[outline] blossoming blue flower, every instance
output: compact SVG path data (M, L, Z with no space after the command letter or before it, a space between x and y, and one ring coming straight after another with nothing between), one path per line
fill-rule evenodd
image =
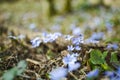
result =
M65 57L63 59L63 63L66 65L68 65L68 71L73 71L77 69L81 66L79 62L76 62L77 60L78 53L73 54L75 53L71 54L72 55L69 54Z
M117 71L107 71L105 72L105 76L106 76L111 80L120 80L120 67L118 67Z
M76 54L70 54L72 55L68 54L67 53L67 57L66 55L62 60L65 65L69 64L70 63L75 63L77 61L77 57Z
M56 37L52 36L54 35L50 33L51 34L47 34L47 35L44 39L43 37L43 42L46 43L55 41Z
M109 77L111 80L115 75L116 74L112 71L107 71L103 74L105 74L105 76Z
M39 46L42 41L41 41L39 37L34 38L36 39L31 40L32 46L34 48Z
M60 67L58 68L53 70L49 73L50 77L51 80L60 80L64 78L65 78L68 73L68 70L66 68Z
M117 77L113 77L112 79L109 80L120 80L120 77L119 76L115 76Z
M99 71L100 70L96 69L92 71L87 74L86 77L89 78L97 77L99 73Z
M70 51L73 51L74 49L75 48L71 45L66 47L69 48L66 50Z
M118 67L117 72L120 76L120 67Z
M115 71L116 76L114 77L118 77L117 78L115 78L120 80L120 67L118 67L116 73Z
M116 50L120 47L115 43L111 44L109 44L107 45L107 49L111 49L111 48L115 50Z

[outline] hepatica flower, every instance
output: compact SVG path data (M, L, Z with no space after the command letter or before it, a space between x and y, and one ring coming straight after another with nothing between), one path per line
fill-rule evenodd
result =
M110 79L114 78L115 74L113 71L107 71L103 74L106 74L104 75L110 78Z
M73 54L69 55L71 54L69 54L62 59L64 60L62 60L65 65L69 64L70 63L75 63L77 61L77 57Z
M107 71L105 72L105 76L106 76L111 80L120 80L120 67L118 67L117 71Z
M82 34L76 37L72 38L72 44L75 45L79 45L84 42L83 39L83 35Z
M41 41L39 37L34 38L36 39L31 40L32 46L34 48L39 46L42 41Z
M68 71L73 71L79 68L80 67L80 63L78 61L77 63L77 58L78 54L77 53L73 54L75 53L71 54L72 55L69 54L62 59L64 60L62 60L65 65L68 65Z
M49 73L50 77L51 80L60 80L66 77L68 73L68 70L66 68L60 67L58 68L57 68L53 70Z
M85 76L88 78L93 78L98 76L99 72L99 71L100 70L96 69L90 72Z
M109 44L107 45L107 49L112 49L116 50L120 47L115 43L111 44Z
M43 41L44 43L53 42L55 39L53 35L51 34L47 34L43 39Z
M120 77L120 67L118 67L117 72L119 75Z

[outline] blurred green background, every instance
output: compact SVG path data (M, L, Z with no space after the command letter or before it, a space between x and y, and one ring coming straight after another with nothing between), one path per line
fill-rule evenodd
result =
M80 28L81 33L87 34L89 37L88 33L90 33L94 31L105 31L106 22L107 23L112 23L115 27L113 28L117 28L118 31L120 19L119 13L120 15L120 1L118 0L0 0L0 26L4 26L14 30L15 31L21 33L30 34L28 35L33 35L33 31L34 33L41 32L60 32L64 34L71 34L73 29L78 28Z

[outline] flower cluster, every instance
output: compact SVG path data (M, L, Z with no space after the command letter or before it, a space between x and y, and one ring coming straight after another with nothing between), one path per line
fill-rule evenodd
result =
M66 78L66 77L70 71L71 72L77 70L79 67L80 69L81 64L82 63L78 62L78 57L81 55L79 54L82 48L81 49L81 44L92 43L100 43L98 42L104 38L104 34L103 32L99 32L97 33L93 33L91 37L85 40L84 39L83 35L80 34L80 35L73 36L69 35L63 35L60 33L52 33L54 34L49 33L51 34L43 33L40 39L40 37L37 37L32 40L31 39L32 46L33 48L37 47L42 43L52 43L56 41L59 37L64 37L65 40L67 40L71 41L71 45L68 45L67 47L67 51L70 53L68 54L67 55L63 57L62 62L64 63L64 67L57 67L57 68L52 70L49 74L51 80L60 80ZM110 78L110 80L119 80L120 78L120 69L119 67L118 71L114 72L110 71L106 71L105 73L105 77L106 76ZM91 79L96 78L99 74L100 70L98 69L96 69L90 72L85 76L89 79ZM107 49L111 49L111 48L115 50L119 48L117 44L113 43L115 44L109 44L107 45Z
M73 71L79 68L80 67L80 63L78 62L77 61L77 57L79 56L78 53L74 53L70 55L71 54L69 54L62 59L64 60L62 60L64 64L68 66L68 71Z
M42 37L43 38L37 37L32 40L31 41L33 49L34 48L39 46L41 44L39 43L44 43L53 42L59 37L63 34L59 33L55 33L53 34L49 33L51 34L44 33L43 32Z
M66 78L65 77L68 73L76 70L81 66L80 62L78 62L77 57L80 55L77 53L72 52L75 50L76 51L80 51L81 49L80 44L83 43L83 37L84 36L80 35L76 37L74 37L68 36L68 38L67 36L68 40L72 40L72 45L68 45L67 48L68 52L69 50L69 55L68 53L65 57L64 56L62 60L64 64L66 67L67 68L60 67L51 71L50 74L50 76L51 80L61 80L62 78Z
M43 37L43 43L53 42L59 37L63 34L59 33L56 33L52 34L51 33L49 34L45 34Z
M77 61L77 57L80 55L77 53L72 52L75 50L76 51L80 51L81 49L80 45L82 45L80 44L84 42L83 39L84 38L83 35L79 34L81 35L79 35L75 37L71 38L72 44L73 45L68 45L67 47L68 49L66 50L70 51L68 52L72 54L67 54L63 59L63 63L68 66L68 71L73 71L79 68L80 67L80 63L78 62Z
M75 45L79 45L85 41L83 40L84 38L82 34L79 35L71 39L72 40L72 44Z

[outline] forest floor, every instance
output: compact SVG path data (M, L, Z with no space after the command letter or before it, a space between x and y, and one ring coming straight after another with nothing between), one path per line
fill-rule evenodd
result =
M63 15L57 15L51 19L49 20L48 20L41 18L41 15L39 11L39 5L37 2L32 5L36 5L36 7L30 6L25 3L25 8L21 7L22 6L20 2L16 2L18 3L11 3L12 5L8 3L1 4L0 7L2 7L0 10L0 73L1 79L4 77L8 76L8 80L11 75L16 80L50 80L50 72L54 69L58 67L69 67L64 64L63 59L65 57L69 54L72 53L78 53L77 61L80 63L80 67L76 70L68 72L67 76L64 80L86 80L86 74L91 71L95 69L100 69L99 76L97 76L96 80L109 80L108 77L104 76L104 72L107 71L115 71L120 65L120 23L120 14L119 16L120 11L119 10L111 9L107 9L103 7L94 9L92 7L89 11L89 8L84 10L75 11L72 13L67 14ZM40 43L40 45L34 48L31 42L31 40L33 40L37 37L39 37L41 41L45 38L44 34L50 35L49 34L53 35L56 31L57 32L61 33L61 35L57 37L54 41L45 43L44 41ZM78 50L74 50L70 52L68 49L68 46L71 45L75 47L75 44L72 43L72 38L76 38L76 37L84 37L81 42L78 46L82 49ZM71 36L70 40L66 40L66 35ZM94 38L93 41L88 41L86 40L93 38ZM24 62L19 63L19 62L24 60L25 64ZM103 58L101 60L101 57L105 57ZM33 3L31 1L30 4L31 4ZM99 33L103 33L104 34L99 34ZM8 7L9 5L9 9L7 9ZM80 35L77 34L81 33ZM16 68L17 65L17 70ZM21 74L16 74L19 73Z

